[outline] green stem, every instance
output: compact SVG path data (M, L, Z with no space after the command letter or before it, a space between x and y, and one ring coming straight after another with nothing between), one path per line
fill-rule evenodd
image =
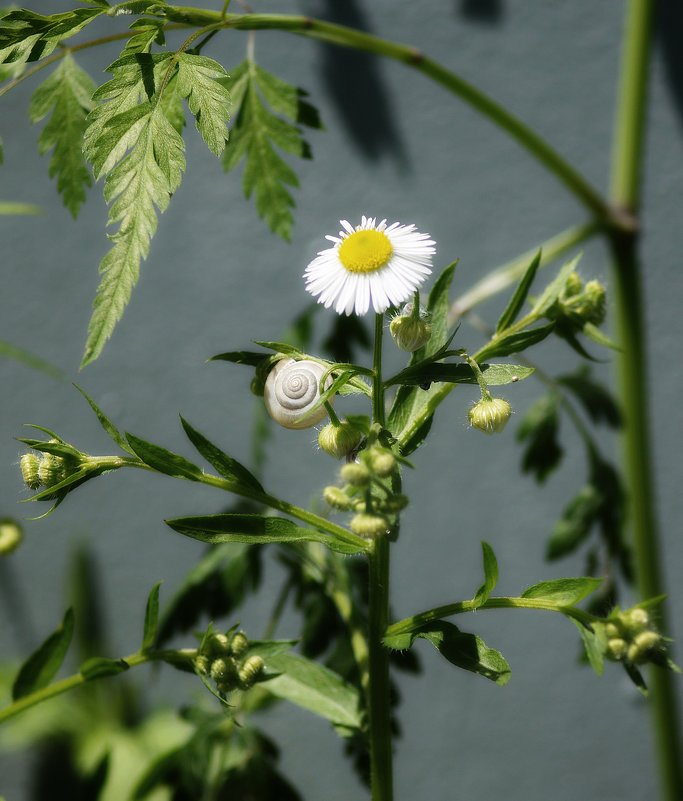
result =
M81 673L77 673L26 695L4 708L0 710L0 725L33 706L74 689L84 684L97 680L98 677L85 678ZM163 660L171 653L181 658L191 658L197 651L193 649L185 651L147 651L143 653L138 652L123 658L130 668L149 662Z
M304 16L273 14L223 14L214 11L178 6L163 7L166 14L175 21L200 26L220 22L224 27L245 30L282 30L339 46L352 48L398 61L424 74L461 99L506 132L559 179L592 213L617 228L626 228L630 222L614 211L596 189L569 163L553 148L534 131L490 97L414 47L389 41L352 28Z
M637 232L618 234L612 236L615 284L616 321L622 356L619 360L619 380L621 403L625 419L623 442L627 486L629 491L635 558L634 563L640 597L645 599L665 593L655 511L647 391L646 328L644 320L642 283L639 264ZM639 211L644 142L649 56L655 0L630 0L628 4L614 139L611 194L615 206L635 216ZM683 771L677 705L671 673L653 668L650 675L652 707L663 797L669 801L679 801L683 796ZM661 628L666 632L666 610L662 608Z
M391 801L393 797L392 744L389 665L389 651L384 646L382 641L388 622L389 576L389 563L390 545L389 536L376 539L369 554L369 596L368 665L369 671L367 691L369 728L372 801ZM384 319L382 314L376 314L373 365L373 422L385 426L384 390L382 374L382 347Z
M490 597L483 604L479 605L473 600L462 601L432 609L397 622L389 626L386 631L386 637L410 633L419 629L429 622L453 615L487 609L517 608L559 612L587 626L601 619L576 607L570 606L563 606L553 602L540 599L516 597Z

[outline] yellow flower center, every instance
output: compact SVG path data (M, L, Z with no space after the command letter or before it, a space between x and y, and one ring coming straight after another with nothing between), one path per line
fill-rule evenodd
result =
M393 247L385 233L371 229L356 231L343 239L339 247L338 254L343 266L350 272L359 273L366 273L375 271L385 266L393 254Z

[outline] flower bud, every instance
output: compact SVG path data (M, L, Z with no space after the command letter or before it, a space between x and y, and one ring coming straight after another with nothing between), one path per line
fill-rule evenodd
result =
M209 637L208 647L209 653L220 655L229 653L230 649L230 644L228 638L225 634L217 633Z
M211 664L210 669L210 673L211 677L222 691L229 691L236 684L236 670L235 666L231 660L219 658L214 660Z
M245 689L250 688L263 672L264 668L264 662L262 658L256 654L247 658L238 671L238 675L241 683Z
M639 607L635 607L622 613L622 622L631 634L637 634L647 628L650 623L650 618L647 611Z
M597 280L592 280L587 283L584 290L584 294L586 299L587 310L585 315L586 321L598 325L603 324L606 313L606 291L604 286Z
M362 438L362 434L357 428L347 421L343 421L338 424L330 423L323 427L319 433L318 442L320 449L335 458L340 459L346 456L354 450L359 444Z
M573 296L578 294L581 290L583 286L583 282L579 274L574 271L568 276L564 289L565 296Z
M53 486L63 480L66 475L66 468L63 458L51 453L44 453L39 463L38 474L40 481L44 486L49 487Z
M370 470L362 463L350 463L342 466L340 473L342 480L353 486L363 487L369 485L371 478Z
M341 489L335 486L326 486L323 491L323 498L330 507L340 510L346 510L350 508L352 504L352 502L348 495Z
M612 622L610 622L605 625L605 633L608 638L619 638L622 632L618 625Z
M401 494L397 495L394 495L387 498L383 501L382 507L385 512L396 513L401 511L406 508L409 502L407 496Z
M392 474L396 468L396 458L390 450L383 448L373 447L369 452L369 461L371 470L378 476L384 478Z
M234 656L240 656L249 648L249 642L244 632L240 631L234 634L230 642L230 650Z
M394 318L391 322L389 327L392 338L396 344L400 349L411 353L423 347L429 340L431 336L431 327L430 323L423 319L416 319L410 314L406 314L404 308L404 313Z
M607 656L617 661L623 659L627 651L627 645L626 641L620 638L608 639L607 647L608 651Z
M488 434L502 431L510 418L512 411L511 405L505 400L501 398L482 398L471 407L468 413L469 423L474 427Z
M210 669L210 663L208 657L202 654L201 654L194 658L194 665L197 672L201 674L207 674Z
M40 458L34 453L24 453L20 459L20 467L23 479L25 484L28 489L35 490L41 487L42 483L39 474Z
M373 539L385 535L390 527L385 517L366 513L355 514L350 523L350 527L353 532L359 536L369 539Z
M636 635L628 649L628 660L636 664L648 661L651 652L661 643L661 636L655 631L647 630Z
M0 520L0 556L10 554L18 548L23 538L23 530L16 522L10 519Z

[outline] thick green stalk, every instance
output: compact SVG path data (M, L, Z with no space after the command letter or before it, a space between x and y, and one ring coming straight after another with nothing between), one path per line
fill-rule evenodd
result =
M381 642L388 624L389 574L389 537L377 538L369 555L369 618L368 645L369 684L367 694L369 725L372 801L391 801L393 794L391 713L389 677L389 652ZM384 390L382 374L382 346L384 319L380 313L375 318L375 333L373 367L373 421L385 426Z
M639 592L642 599L665 594L654 501L647 389L650 385L647 380L646 341L637 233L616 233L612 235L618 337L622 350L619 366L620 397L625 420L623 442L635 556L635 568ZM649 55L654 4L653 0L630 0L627 7L626 28L622 57L620 89L615 124L611 194L614 206L636 217L640 205ZM683 796L683 776L677 706L671 673L652 667L650 677L652 688L652 705L663 796L668 801L679 801ZM662 628L666 632L665 610L662 608Z

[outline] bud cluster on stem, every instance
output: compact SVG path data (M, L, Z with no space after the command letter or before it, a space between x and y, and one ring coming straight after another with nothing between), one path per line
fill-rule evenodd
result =
M212 678L219 693L225 695L236 690L247 690L262 676L265 666L262 657L255 655L246 656L250 644L243 631L238 631L231 634L213 633L206 637L194 661L196 671L202 676Z

